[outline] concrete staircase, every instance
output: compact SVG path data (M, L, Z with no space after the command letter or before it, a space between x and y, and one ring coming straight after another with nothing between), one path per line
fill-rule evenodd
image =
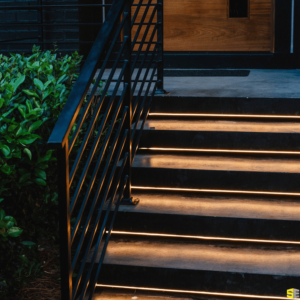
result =
M96 290L95 299L140 299L145 300L174 298L179 299L231 299L241 298L272 299L286 299L287 288L300 288L300 118L300 99L275 99L155 97L151 110L133 166L133 195L141 200L137 206L122 206L118 214Z

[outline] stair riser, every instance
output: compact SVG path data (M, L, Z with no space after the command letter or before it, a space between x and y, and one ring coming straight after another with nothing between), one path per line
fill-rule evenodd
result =
M132 176L132 185L135 186L160 187L166 187L200 189L236 190L247 191L258 191L281 192L300 192L300 174L288 173L249 172L229 171L194 170L186 169L145 168L137 167L133 167Z
M295 221L277 220L248 219L240 218L211 217L178 215L146 213L126 212L119 211L114 224L114 230L119 231L153 233L167 234L186 235L214 237L273 240L300 241L300 233L299 222Z
M151 113L157 112L162 113L179 113L224 114L254 114L261 115L265 114L276 115L300 115L300 99L287 99L275 98L271 99L265 98L220 98L200 97L202 98L194 97L154 97L151 106Z
M211 149L251 150L290 151L300 151L300 134L294 133L271 133L229 132L205 131L201 132L195 131L175 131L153 130L144 130L142 136L140 143L140 147L144 147L148 148L152 147L173 148Z
M98 283L114 285L144 287L186 290L204 291L228 293L238 293L256 295L260 295L279 296L286 297L286 291L292 287L296 288L299 284L299 278L294 276L289 276L267 275L232 272L204 271L192 270L158 268L117 265L103 265L101 270L101 274L98 280Z

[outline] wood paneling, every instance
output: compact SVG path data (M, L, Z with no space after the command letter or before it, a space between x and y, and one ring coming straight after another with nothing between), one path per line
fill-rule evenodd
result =
M164 0L164 23L165 51L271 51L271 24L272 0L250 0L250 18L234 19L228 19L228 0Z
M250 0L249 18L229 18L229 0L164 0L164 51L272 51L274 42L272 38L272 3L275 0ZM140 22L145 11L145 7L141 7L136 22ZM141 41L145 31L146 26L143 26L137 41ZM152 6L146 15L145 22L148 22L153 10ZM145 41L149 41L154 26L151 27ZM138 26L133 26L133 37L135 36ZM137 7L133 7L132 12L133 17ZM140 1L136 0L133 3L137 3ZM153 20L156 22L156 15ZM154 41L157 40L155 35ZM153 0L153 3L157 2Z
M145 14L145 17L142 23L146 23L150 21L152 16L153 10L153 6L150 6L148 10L146 12L146 8L143 6L138 10L138 14L135 23L141 23L142 20ZM145 32L148 26L146 25L142 25L137 40L139 43L144 37ZM148 32L145 39L145 42L149 42L151 38L154 28L155 30L155 25L150 25L148 29ZM134 39L140 26L139 25L135 25L133 26L132 35L132 40ZM137 9L139 9L135 6L133 6L132 9L132 19L135 15ZM156 13L155 13L151 23L156 23L157 21L157 17ZM157 34L155 34L153 39L152 42L156 42L157 40ZM139 48L139 45L137 44L134 49L136 52ZM141 1L137 0L134 0L134 4L137 4ZM143 46L142 50L146 50L147 46ZM148 0L143 0L145 4L149 2ZM155 4L157 0L153 0L152 3ZM155 46L151 46L150 49L153 50Z

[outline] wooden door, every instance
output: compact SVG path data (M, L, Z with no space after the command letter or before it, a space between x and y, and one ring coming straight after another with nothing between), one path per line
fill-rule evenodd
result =
M249 8L248 17L240 18L229 18L229 0L164 0L164 25L165 51L272 51L271 21L272 19L272 0L249 0Z

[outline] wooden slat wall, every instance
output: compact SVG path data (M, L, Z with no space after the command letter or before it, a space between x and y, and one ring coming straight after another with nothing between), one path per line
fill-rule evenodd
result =
M250 0L250 18L242 19L228 19L228 6L229 0L164 0L164 23L165 51L271 51L271 24L272 0Z

